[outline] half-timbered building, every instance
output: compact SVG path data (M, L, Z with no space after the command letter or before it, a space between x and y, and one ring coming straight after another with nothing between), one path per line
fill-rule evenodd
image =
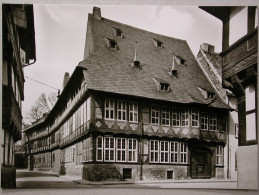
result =
M101 9L94 7L93 14L88 14L88 19L84 57L75 69L65 86L57 102L49 114L37 123L25 130L27 147L30 168L49 170L64 174L76 175L90 181L98 181L110 179L126 179L139 180L162 179L211 178L225 178L226 174L227 152L226 147L227 113L230 108L218 94L209 82L200 68L186 41L153 33L101 17Z
M35 63L36 59L35 44L34 19L33 6L28 4L27 5L17 4L2 4L2 48L3 52L2 65L2 106L1 108L2 112L1 119L2 117L1 144L1 188L12 188L16 186L16 173L14 153L14 143L21 139L22 123L22 116L21 112L22 108L22 102L24 99L24 84L25 80L23 72L23 68L28 65Z

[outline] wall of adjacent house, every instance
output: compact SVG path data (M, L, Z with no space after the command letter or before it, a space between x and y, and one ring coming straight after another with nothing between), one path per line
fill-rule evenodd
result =
M52 163L51 166L51 171L55 173L59 173L60 171L61 162L60 161L60 149L58 149L51 152Z

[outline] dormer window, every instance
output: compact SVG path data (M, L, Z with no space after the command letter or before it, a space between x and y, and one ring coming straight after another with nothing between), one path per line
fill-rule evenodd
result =
M177 78L178 77L177 72L177 70L175 69L171 71L171 77L173 78Z
M123 34L121 30L116 28L112 27L114 34L114 36L119 37L123 37Z
M133 61L132 66L133 68L137 68L140 69L140 61Z
M115 40L108 38L105 37L105 40L107 44L107 47L115 49L117 49L117 44Z
M154 82L156 86L158 91L170 92L170 84L163 80L158 78L155 78L151 77Z
M154 39L152 39L154 43L155 47L162 48L163 47L163 43L161 41Z
M160 83L160 90L163 91L169 91L169 86L171 86L167 83Z
M186 62L184 58L183 60L183 58L179 56L175 56L176 61L178 65L182 65L182 66L186 65Z
M214 98L215 93L211 92L207 92L207 98L211 98L210 99Z

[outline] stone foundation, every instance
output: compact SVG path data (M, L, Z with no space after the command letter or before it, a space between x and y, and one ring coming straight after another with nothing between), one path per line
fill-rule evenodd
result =
M1 170L1 188L15 188L16 186L16 170L15 166L3 165L2 163Z

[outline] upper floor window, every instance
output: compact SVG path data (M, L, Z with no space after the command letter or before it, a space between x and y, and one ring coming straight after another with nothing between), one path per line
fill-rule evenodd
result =
M191 110L191 114L192 126L194 127L198 127L199 121L199 112L197 108L192 108Z
M181 116L182 121L181 119L182 123L182 126L189 126L189 110L187 108L183 108L185 109L182 109L182 113L181 114L182 118Z
M246 141L255 140L256 140L256 103L256 91L254 85L249 85L245 87L246 109L245 107L246 121Z
M216 165L221 165L222 167L223 163L223 147L221 146L217 146L216 151Z
M201 115L201 130L208 130L208 114L204 112L202 112Z
M170 124L170 111L169 107L162 107L161 113L162 117L161 115L162 121L161 119L162 125L169 126Z
M135 102L129 102L129 121L132 122L138 122L138 104Z
M215 114L210 114L209 122L210 120L209 126L210 128L209 129L214 131L217 130L217 118Z
M241 38L247 34L248 24L248 7L243 7L239 6L241 7L236 7L231 9L230 15L229 28L229 45L231 45Z
M155 105L152 105L151 108L151 123L154 124L159 124L160 115L160 111L159 106Z
M126 121L126 101L118 100L117 103L117 119L120 121Z
M114 108L115 110L114 105L114 100L112 99L106 99L105 102L105 119L114 119Z
M180 110L176 108L173 108L172 111L172 125L176 127L180 127Z

